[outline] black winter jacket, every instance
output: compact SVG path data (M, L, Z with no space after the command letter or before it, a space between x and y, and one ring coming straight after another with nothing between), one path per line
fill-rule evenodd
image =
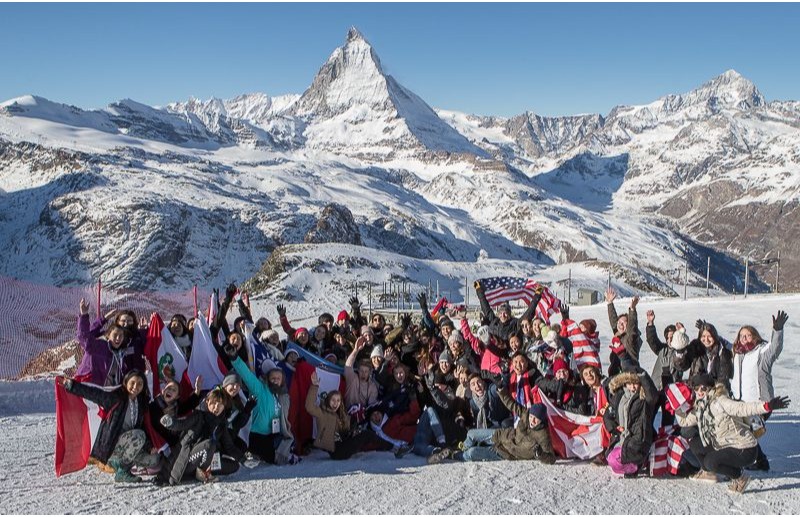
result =
M604 415L604 424L606 428L612 435L609 450L616 446L620 439L620 433L617 429L620 425L630 433L623 442L621 459L623 463L629 463L640 465L648 458L654 435L653 422L654 413L658 400L658 393L649 375L641 369L639 374L624 372L613 378L609 384L611 395L609 406ZM639 392L630 405L625 423L620 421L620 404L625 387L632 379L640 383Z

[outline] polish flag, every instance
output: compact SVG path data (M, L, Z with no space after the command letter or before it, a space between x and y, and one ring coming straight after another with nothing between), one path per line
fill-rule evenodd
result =
M91 450L101 422L99 405L67 392L57 377L55 385L56 417L55 466L55 473L57 477L83 469L87 465ZM112 391L115 387L101 388L108 391Z
M602 416L589 417L565 411L554 406L548 398L540 393L537 386L532 391L535 403L542 402L547 407L548 427L553 448L557 455L563 458L591 459L603 451Z
M153 374L151 395L154 397L159 394L162 386L170 380L164 373L165 367L172 370L172 378L182 384L181 391L185 393L191 392L191 384L184 376L188 368L188 363L182 351L161 318L157 313L153 313L148 331L145 347L145 355L149 362Z
M212 342L210 330L206 318L202 317L202 312L195 321L192 345L192 352L188 366L188 374L190 379L196 379L198 375L202 376L202 390L210 390L223 382L226 370Z

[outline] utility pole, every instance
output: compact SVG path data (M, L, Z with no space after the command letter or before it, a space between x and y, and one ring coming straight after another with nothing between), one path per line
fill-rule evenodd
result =
M777 255L777 267L776 272L775 289L775 293L779 293L779 284L780 262L780 250L778 250Z
M465 309L468 309L469 303L469 288L468 277L465 276L465 298L464 296L465 302Z
M707 259L707 265L706 286L706 295L708 298L709 294L710 274L710 254Z
M685 253L684 260L685 258L684 273L684 295L683 297L685 301L687 299L688 277L688 257Z
M372 298L371 287L371 283L372 282L368 283L368 312L371 318L372 312Z
M746 298L748 294L749 271L749 256L747 256L745 262L745 269L744 298Z
M567 283L568 289L568 304L571 304L571 267L568 271L568 285Z
M437 278L436 287L436 297L437 303L440 298L441 298L440 294L440 290L439 281Z

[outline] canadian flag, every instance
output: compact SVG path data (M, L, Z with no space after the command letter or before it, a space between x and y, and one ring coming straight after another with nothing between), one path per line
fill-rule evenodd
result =
M190 379L196 379L198 375L202 376L202 390L212 390L216 385L221 384L225 376L226 370L219 357L217 352L212 343L210 330L206 320L200 312L200 316L195 321L192 345L192 351L188 366L188 374Z
M568 337L573 346L573 359L575 363L575 367L579 369L582 365L587 364L594 366L601 370L600 354L599 356L600 343L596 333L590 336L585 335L575 321L567 319L562 322L562 337Z
M153 397L159 394L162 386L170 380L175 380L185 385L189 380L184 378L188 368L188 363L182 351L161 318L157 313L153 313L148 331L145 347L145 355L149 362L152 372L154 372L152 381L153 385L151 393ZM182 392L188 392L192 389L186 387L182 385Z
M56 379L55 388L56 414L55 469L56 477L80 470L86 467L94 441L101 421L99 405L67 392L60 381L61 377ZM113 390L116 386L101 389Z
M546 406L549 432L553 448L557 455L563 458L591 459L603 451L602 416L589 417L565 411L556 407L547 397L540 393L537 386L532 391L535 403L541 403Z

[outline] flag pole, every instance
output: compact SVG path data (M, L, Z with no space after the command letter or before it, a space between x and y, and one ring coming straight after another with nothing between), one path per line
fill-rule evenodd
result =
M101 316L101 291L102 287L101 280L101 276L98 277L97 290L97 314L98 320Z
M193 287L194 310L194 318L197 318L198 312L197 291L197 287L196 283Z

